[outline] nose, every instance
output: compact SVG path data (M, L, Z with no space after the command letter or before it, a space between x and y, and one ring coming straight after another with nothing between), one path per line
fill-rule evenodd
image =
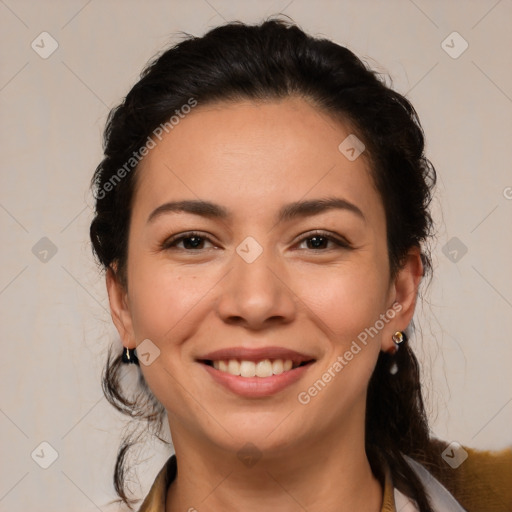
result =
M222 281L220 295L217 305L217 313L225 323L240 325L252 330L258 330L273 325L291 323L295 317L297 306L297 298L287 282L287 275L282 263L278 261L277 257L272 257L269 251L263 250L262 254L254 261L250 262L245 261L238 253L234 253L230 271Z

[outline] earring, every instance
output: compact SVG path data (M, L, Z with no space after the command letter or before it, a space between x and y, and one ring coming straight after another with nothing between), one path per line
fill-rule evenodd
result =
M139 365L139 363L138 359L136 355L135 349L131 349L126 347L123 348L122 357L122 362L126 364L134 364Z
M395 355L398 351L400 344L407 340L405 333L401 331L397 331L392 335L392 339L395 344L392 351L392 354ZM398 371L398 366L395 360L392 364L389 369L389 373L393 375L395 375Z
M405 333L401 331L397 331L392 335L392 339L394 343L394 345L388 352L394 356L397 352L400 346L403 342L408 340L407 339Z
M401 331L397 331L392 335L392 339L398 348L398 344L399 346L406 338L405 339L405 334Z

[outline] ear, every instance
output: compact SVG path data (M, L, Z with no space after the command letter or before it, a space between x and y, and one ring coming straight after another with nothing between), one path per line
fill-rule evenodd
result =
M390 290L390 298L389 307L396 313L393 319L387 324L383 334L381 349L386 352L394 352L395 346L391 336L397 331L404 331L412 320L416 306L418 291L423 275L424 270L421 255L421 249L415 246L410 249L407 254L404 263L391 285Z
M113 268L109 267L106 273L106 285L109 298L111 316L121 338L123 345L127 348L136 348L135 339L130 309L128 303L127 292Z

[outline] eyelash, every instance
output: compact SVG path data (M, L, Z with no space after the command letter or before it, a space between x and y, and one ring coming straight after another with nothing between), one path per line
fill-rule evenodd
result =
M344 239L335 237L330 233L319 230L315 230L315 231L302 238L296 242L298 244L316 237L323 238L335 244L338 248L345 249L353 249L350 243ZM160 250L168 250L176 248L176 244L181 242L187 239L197 237L209 242L213 243L209 237L205 236L199 232L192 231L172 237L164 241L160 246ZM188 252L199 252L205 249L192 249L178 248L181 250ZM330 249L307 249L314 252L324 252Z

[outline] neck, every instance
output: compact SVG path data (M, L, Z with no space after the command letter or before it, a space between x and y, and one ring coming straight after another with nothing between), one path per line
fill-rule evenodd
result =
M301 443L300 448L295 447L274 451L272 456L265 453L254 465L246 466L234 454L215 448L200 446L196 443L175 444L178 469L178 476L167 491L166 512L203 510L208 511L229 511L259 512L263 510L278 510L284 512L296 512L305 510L309 512L352 511L377 512L381 511L383 491L382 486L372 472L364 450L364 435L351 432L341 438L338 433L331 438L324 436L322 443Z

